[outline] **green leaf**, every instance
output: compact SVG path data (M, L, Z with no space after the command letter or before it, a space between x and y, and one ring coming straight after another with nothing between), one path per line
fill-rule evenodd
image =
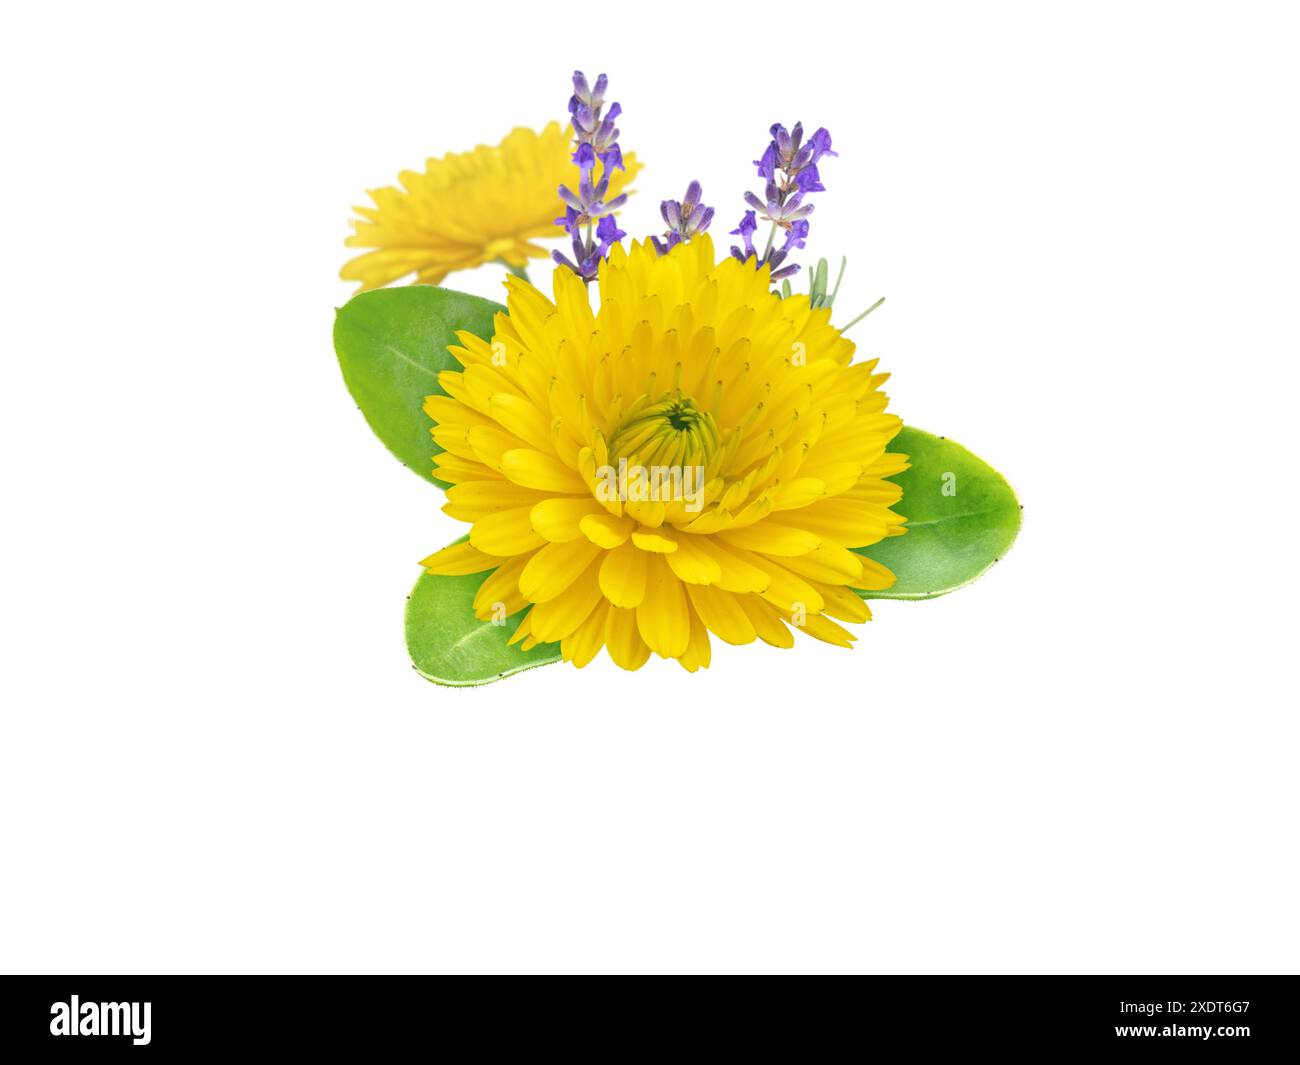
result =
M436 576L425 573L420 578L407 602L405 626L408 651L417 671L428 680L447 686L473 686L493 682L524 670L560 660L560 645L555 643L539 644L528 652L506 645L522 614L506 618L502 624L480 621L474 615L472 602L487 573L462 576Z
M892 478L904 488L903 500L894 508L909 518L907 534L854 550L890 568L899 579L888 590L858 592L866 599L927 599L946 594L974 581L1005 554L1015 539L1021 525L1021 508L1009 484L998 472L955 442L906 426L889 446L891 451L909 454L912 468Z
M493 316L506 308L472 295L426 285L415 285L360 293L337 312L334 333L335 346L345 383L375 434L403 464L432 483L447 487L432 475L432 457L441 450L431 438L432 422L422 409L425 396L445 394L436 381L439 371L462 368L448 352L447 345L457 343L455 332L463 329L488 340L493 334Z

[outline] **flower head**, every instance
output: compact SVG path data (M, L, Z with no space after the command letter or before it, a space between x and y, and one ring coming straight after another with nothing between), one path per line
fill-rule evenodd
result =
M512 267L523 267L529 258L544 258L550 253L533 241L565 235L555 218L566 208L556 189L572 172L571 133L553 122L539 133L522 127L513 131L498 145L428 160L424 172L406 171L399 176L400 186L371 190L372 207L357 207L348 247L373 249L350 260L340 272L345 280L360 281L362 290L380 287L414 273L417 282L438 284L452 271L471 268L500 259ZM612 175L606 192L612 199L622 195L641 167L632 153L621 160L623 169Z
M854 347L804 295L780 299L770 289L769 271L728 258L716 263L711 239L705 234L660 253L647 242L613 246L599 273L599 311L593 311L583 279L565 267L553 271L553 300L520 278L507 278L509 314L498 314L491 341L463 332L451 352L464 368L438 375L446 395L428 398L425 409L435 421L436 475L450 485L445 512L470 524L469 539L423 561L431 574L486 573L473 607L481 620L527 611L510 641L525 647L558 640L564 659L585 666L604 646L617 665L636 670L654 653L694 670L709 664L711 640L792 646L792 628L845 647L854 637L835 621L861 622L871 615L854 588L881 589L894 582L889 570L851 550L903 532L903 518L892 510L902 490L885 478L906 468L905 457L885 450L902 423L889 413L874 362L852 364Z
M831 136L825 128L820 128L804 143L802 123L796 123L791 131L778 123L770 128L771 140L760 158L754 162L759 176L767 180L763 200L750 191L744 194L745 201L753 209L745 213L739 227L731 232L742 237L743 247L733 246L731 250L734 257L743 261L753 258L757 267L770 266L772 281L785 279L799 270L798 264L784 264L791 249L804 247L809 227L807 220L815 208L804 200L808 194L824 191L817 164L824 157L838 155L831 148ZM761 256L755 248L752 240L758 218L771 223L771 232ZM780 246L776 246L775 237L778 229L785 230L785 238Z
M619 130L613 123L621 113L621 106L614 102L606 114L603 110L608 78L601 73L592 89L582 71L575 71L569 107L573 122L575 145L572 161L579 167L578 192L574 192L565 185L559 186L558 193L566 208L564 215L556 219L557 224L563 226L571 239L574 255L572 260L559 251L551 252L555 262L569 269L589 283L596 278L599 263L607 256L611 247L626 234L613 223L612 214L626 203L627 195L609 196L612 173L625 168L618 140ZM596 181L594 174L598 161L603 175ZM599 221L595 235L600 241L593 239L592 226Z
M656 237L651 238L654 247L662 254L679 243L689 241L694 235L707 231L714 214L714 208L701 205L702 187L698 181L691 181L682 201L666 200L661 202L661 215L668 228L663 241Z
M831 136L825 128L820 128L803 144L803 128L801 123L796 123L792 131L788 131L780 124L774 124L770 130L772 139L760 160L755 161L759 176L772 180L776 178L778 171L782 171L794 178L810 169L815 176L816 165L823 156L838 156L837 152L831 151Z

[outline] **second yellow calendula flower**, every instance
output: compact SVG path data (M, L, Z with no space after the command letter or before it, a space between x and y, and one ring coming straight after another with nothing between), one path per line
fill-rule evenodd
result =
M499 260L514 268L523 268L530 258L546 258L550 252L533 241L564 236L565 229L555 221L566 210L557 189L572 174L572 131L553 121L540 132L517 127L495 147L485 146L428 160L424 171L402 171L398 185L370 191L373 206L358 206L347 246L370 250L350 260L341 271L343 279L359 282L362 290L380 287L412 275L420 283L439 284L450 273ZM612 171L610 183L611 196L624 192L642 167L632 152L622 158L624 169Z

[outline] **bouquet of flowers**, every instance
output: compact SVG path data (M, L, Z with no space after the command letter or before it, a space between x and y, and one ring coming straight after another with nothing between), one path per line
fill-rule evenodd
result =
M514 130L498 145L429 161L424 172L403 172L399 187L373 191L346 243L365 250L341 271L364 290L337 312L334 341L346 384L375 433L400 461L446 492L445 513L469 526L467 537L430 555L406 607L407 644L418 672L439 684L475 686L560 659L582 668L604 650L620 668L636 671L654 654L693 672L710 664L711 640L792 648L796 633L848 648L856 638L844 625L870 620L869 599L933 599L975 580L1011 546L1020 526L1020 505L1000 474L952 441L909 427L889 411L876 361L856 362L846 331L882 304L880 299L841 327L833 323L845 263L831 287L826 259L805 270L807 292L793 290L827 160L836 156L828 130L774 125L756 168L764 191L749 191L727 254L717 252L710 233L716 212L693 180L680 200L661 201L662 232L630 240L618 220L642 164L620 146L619 103L607 103L608 81L575 73L567 126ZM505 306L439 286L450 272L494 265L504 266ZM527 268L535 259L547 263L550 275L534 284ZM417 284L384 288L413 274ZM563 251L537 243L562 238Z

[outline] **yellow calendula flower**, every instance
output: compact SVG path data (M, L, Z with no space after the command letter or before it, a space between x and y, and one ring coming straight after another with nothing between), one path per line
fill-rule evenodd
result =
M552 121L541 133L517 127L498 145L428 160L424 172L404 171L399 176L400 188L388 187L370 191L374 206L353 208L362 218L352 220L354 233L344 241L350 247L375 249L350 260L341 270L342 279L361 282L361 290L377 288L414 273L419 283L439 284L450 272L501 260L512 267L523 268L529 258L547 257L549 252L531 241L564 236L564 229L554 222L565 210L558 194L559 185L576 181L571 131ZM632 152L624 157L625 170L615 170L611 176L610 198L624 191L642 167Z
M445 512L471 524L468 542L442 550L422 563L434 575L489 572L473 604L484 621L527 609L511 643L560 642L563 658L582 667L605 646L615 664L637 670L653 652L694 671L710 661L710 633L731 644L793 645L792 628L845 647L855 638L835 621L864 622L871 612L851 589L884 589L895 581L891 571L849 550L903 533L903 517L891 510L902 490L884 478L908 468L905 457L885 450L902 424L887 408L875 362L851 364L854 347L805 296L778 297L770 291L769 271L728 258L718 263L706 234L661 256L648 242L613 248L599 275L599 311L593 311L585 284L566 268L553 271L554 302L520 278L508 278L508 314L498 314L490 343L465 332L450 350L465 369L438 377L448 395L428 398L425 409L436 422L436 476L450 484Z

